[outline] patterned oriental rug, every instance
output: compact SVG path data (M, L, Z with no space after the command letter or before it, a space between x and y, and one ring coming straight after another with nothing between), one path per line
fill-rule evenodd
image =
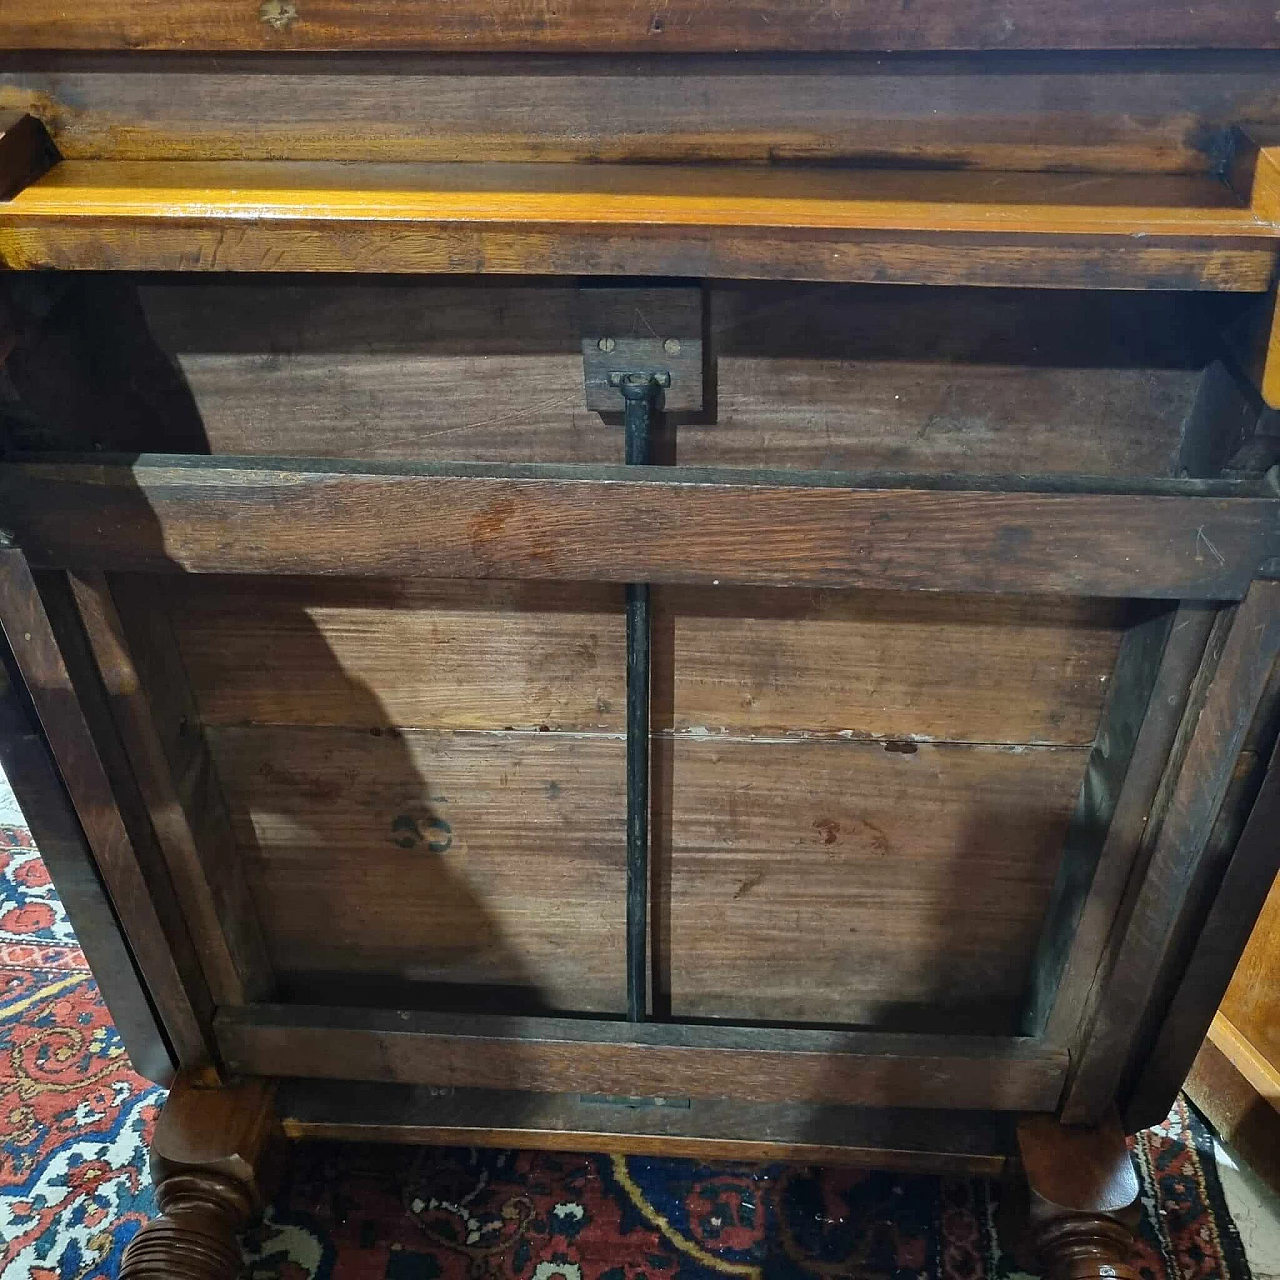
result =
M996 1237L996 1188L985 1181L835 1169L646 1158L317 1144L300 1144L274 1204L245 1241L246 1275L255 1280L835 1280L1009 1280L1019 1274ZM115 1276L124 1245L156 1209L145 1167L145 1146L164 1092L133 1073L29 835L21 828L0 827L0 1276L5 1280L106 1280ZM1182 1099L1162 1126L1138 1135L1133 1151L1144 1189L1139 1261L1145 1280L1250 1280L1239 1238L1224 1202L1208 1130Z

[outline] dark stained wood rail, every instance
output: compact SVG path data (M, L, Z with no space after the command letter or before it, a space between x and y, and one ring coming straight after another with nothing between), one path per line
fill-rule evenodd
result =
M284 573L826 586L1224 600L1241 598L1259 567L1280 558L1280 499L1235 482L1169 481L1125 486L1104 479L883 477L814 473L591 466L446 464L406 466L289 460L167 457L157 455L128 460L15 461L0 474L0 510L34 565L59 568L210 573Z
M620 1095L727 1097L759 1102L822 1102L847 1105L947 1107L952 1109L1053 1110L1067 1069L1068 1053L1022 1038L939 1036L598 1021L561 1018L441 1015L403 1011L262 1004L222 1010L214 1021L219 1044L230 1069L253 1074L486 1088L515 1088Z
M417 49L612 51L787 51L1066 48L1263 48L1280 46L1280 23L1266 0L1234 5L1218 2L1188 6L1175 0L1136 0L1119 10L1102 0L1050 7L1032 0L924 0L907 8L863 0L837 5L766 2L700 4L687 0L667 0L659 6L642 0L560 0L535 8L516 0L456 3L445 0L394 0L371 7L356 0L193 0L87 0L83 4L51 6L43 0L10 0L4 12L5 44L12 49L167 50L171 51Z

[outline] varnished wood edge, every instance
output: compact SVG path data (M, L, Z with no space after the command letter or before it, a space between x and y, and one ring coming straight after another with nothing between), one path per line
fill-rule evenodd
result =
M1280 1114L1280 1068L1268 1060L1220 1010L1215 1014L1206 1037L1233 1065L1261 1098L1265 1100Z

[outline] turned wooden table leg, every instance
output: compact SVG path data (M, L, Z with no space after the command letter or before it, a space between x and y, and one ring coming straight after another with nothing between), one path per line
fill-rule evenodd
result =
M1138 1280L1132 1261L1133 1234L1139 1220L1139 1185L1122 1129L1114 1117L1096 1127L1066 1127L1051 1116L1031 1116L1020 1121L1017 1134L1020 1166L1029 1196L1028 1210L1029 1242L1050 1280Z
M236 1280L242 1268L237 1235L263 1205L265 1172L274 1162L280 1141L273 1104L274 1085L272 1081L252 1080L231 1086L202 1086L185 1073L179 1075L158 1119L149 1162L162 1216L146 1225L128 1245L121 1264L120 1280Z

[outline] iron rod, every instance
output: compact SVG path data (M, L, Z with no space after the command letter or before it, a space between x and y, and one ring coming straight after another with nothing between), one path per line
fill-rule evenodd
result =
M626 755L627 817L627 1009L630 1022L647 1020L647 929L649 874L650 604L650 588L646 582L626 585L627 746ZM624 401L625 462L629 465L648 465L652 416L661 392L656 380L640 376L624 378L620 385Z

